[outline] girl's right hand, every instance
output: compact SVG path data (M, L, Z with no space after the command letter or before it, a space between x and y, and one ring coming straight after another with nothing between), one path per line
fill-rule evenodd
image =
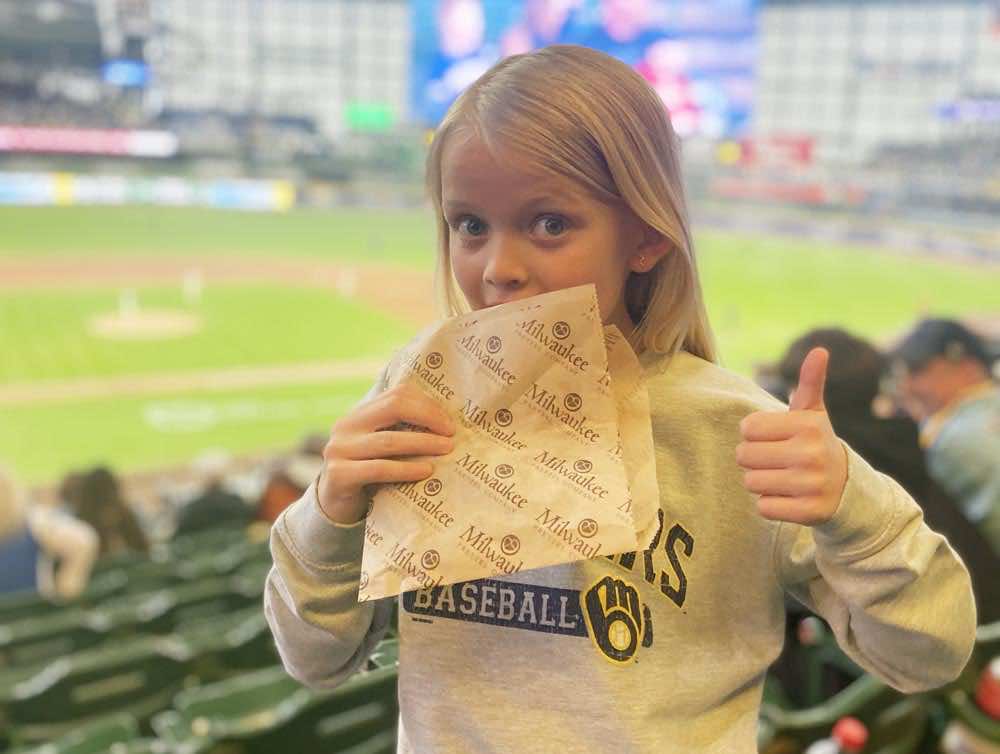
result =
M337 523L354 524L366 516L368 503L363 487L374 484L421 481L433 473L433 464L428 461L396 460L411 456L446 455L453 450L453 436L456 430L455 424L443 407L416 387L406 384L400 384L359 405L333 425L330 438L323 451L325 463L317 482L317 491L320 507L328 518ZM400 431L397 427L402 424L414 425L427 431Z

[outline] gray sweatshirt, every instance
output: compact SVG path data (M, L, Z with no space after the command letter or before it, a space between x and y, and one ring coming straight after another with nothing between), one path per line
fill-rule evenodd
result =
M813 528L761 518L735 459L740 419L755 411L785 408L749 380L683 352L670 359L642 357L650 399L661 507L661 529L647 550L407 593L400 596L399 754L575 752L748 754L756 751L756 731L764 674L781 651L784 633L784 595L788 593L828 620L842 649L861 666L901 691L914 692L942 685L957 676L972 652L977 620L968 572L946 540L925 525L920 508L897 483L875 471L848 448L848 481L833 519ZM341 527L323 516L312 487L275 522L270 539L274 562L265 591L265 611L287 671L306 685L334 687L359 669L386 630L392 610L391 599L357 604L365 522ZM369 395L385 389L396 366L390 363Z

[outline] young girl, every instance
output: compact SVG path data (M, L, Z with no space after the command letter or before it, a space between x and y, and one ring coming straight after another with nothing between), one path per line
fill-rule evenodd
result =
M628 334L646 373L660 492L660 528L649 549L404 594L400 599L399 751L432 754L480 752L753 752L764 675L782 649L786 591L827 619L846 653L881 678L906 692L937 686L957 676L972 650L976 619L968 573L947 542L924 525L919 506L892 480L875 472L834 435L822 404L827 353L817 348L807 359L789 408L744 379L718 367L699 284L683 195L678 142L658 95L624 63L587 48L559 46L502 60L458 98L439 128L430 151L427 174L441 239L439 275L452 314L461 310L461 297L473 310L585 283L595 284L603 318ZM416 387L385 388L398 366L390 363L365 401L334 425L318 481L274 524L265 609L287 671L310 686L334 687L360 668L390 623L392 600L357 604L369 485L427 479L435 457L453 452L454 419ZM400 421L424 427L426 432L393 432Z

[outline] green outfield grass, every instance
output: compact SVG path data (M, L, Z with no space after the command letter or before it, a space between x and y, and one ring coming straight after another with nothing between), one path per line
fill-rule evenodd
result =
M221 449L236 454L272 449L284 452L298 444L306 432L327 432L334 421L362 397L370 385L370 380L344 380L325 385L296 385L272 388L190 393L168 393L151 396L82 400L45 405L0 408L0 456L28 483L56 482L68 469L107 463L120 470L152 470L185 463L204 451Z
M403 210L340 210L318 211L300 210L287 213L260 213L187 208L125 207L48 207L26 208L0 207L0 258L53 258L94 254L128 257L189 257L205 255L247 258L288 256L325 259L423 265L434 248L434 228L423 212Z
M192 335L160 340L112 340L91 333L89 324L94 317L118 311L119 289L0 291L0 353L6 354L0 365L0 385L42 380L176 372L243 366L290 364L383 355L411 335L411 329L385 314L359 303L340 298L328 290L272 285L209 285L198 304L186 305L179 286L136 289L140 309L164 310L193 315L201 322L201 330Z
M172 341L114 343L87 335L88 318L119 306L117 289L0 290L0 387L41 380L186 371L383 355L409 338L416 328L322 289L276 285L210 285L194 310L205 323L200 334ZM788 342L812 326L839 325L881 342L894 336L923 314L999 314L1000 268L949 264L860 249L701 231L696 238L706 297L725 366L748 376L755 364L776 359ZM73 466L101 461L125 470L183 462L209 447L237 452L291 445L306 431L323 430L364 392L364 381L277 388L98 399L14 407L0 405L0 458L30 482L51 481ZM92 255L162 257L240 256L248 260L289 257L393 263L430 269L433 263L433 228L428 216L419 212L341 211L263 215L201 210L129 208L0 209L0 260L86 258ZM176 283L138 290L141 307L188 310Z

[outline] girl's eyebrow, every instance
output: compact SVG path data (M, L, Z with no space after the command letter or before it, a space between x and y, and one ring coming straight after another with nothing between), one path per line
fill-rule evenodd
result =
M568 194L562 192L554 191L555 192L544 193L533 196L526 200L520 203L519 210L523 212L538 205L551 204L564 204L572 201L572 197ZM442 205L444 212L466 211L475 212L480 210L476 205L462 200L445 200Z
M447 200L443 202L443 208L445 212L462 211L477 211L477 208L473 205L460 200Z
M522 211L532 208L538 205L553 204L564 204L572 201L570 196L561 192L551 192L536 195L523 202L521 206Z

